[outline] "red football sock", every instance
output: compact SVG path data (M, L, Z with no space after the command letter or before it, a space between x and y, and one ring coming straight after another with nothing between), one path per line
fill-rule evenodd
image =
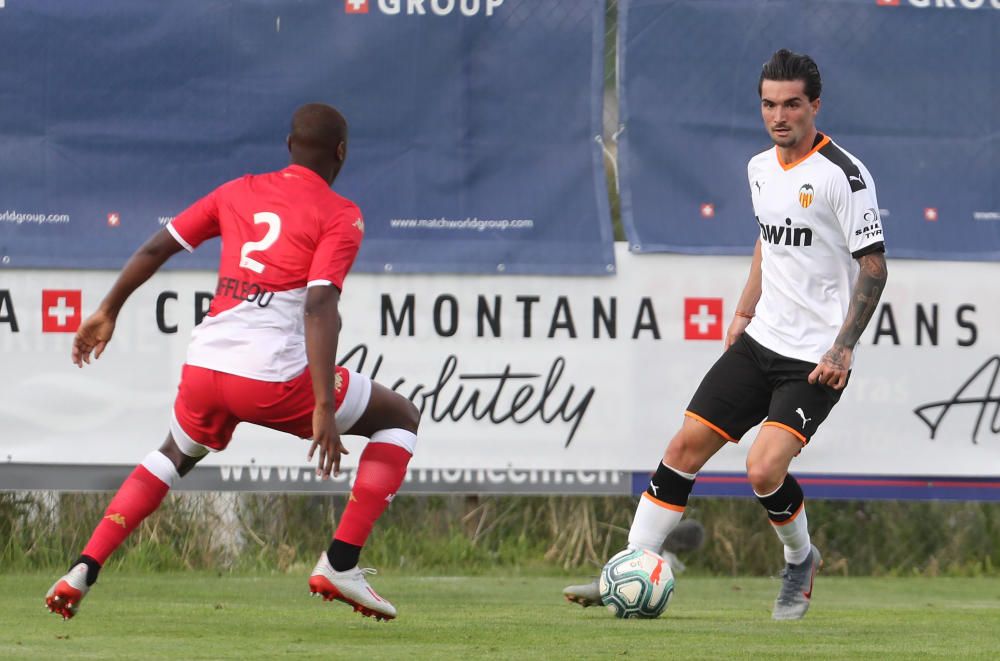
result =
M408 463L412 455L409 451L397 445L381 442L369 442L359 460L357 476L346 508L334 535L334 539L360 547L364 545L376 521L386 509L403 481Z
M126 479L110 503L101 522L97 526L82 553L103 565L108 557L147 516L157 509L169 490L169 486L140 464Z

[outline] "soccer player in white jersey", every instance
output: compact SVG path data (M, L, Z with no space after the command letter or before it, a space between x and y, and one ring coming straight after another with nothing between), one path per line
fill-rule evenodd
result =
M783 583L771 615L778 620L802 619L809 607L815 574L821 564L820 552L810 541L802 489L788 470L792 460L803 450L838 400L849 379L855 346L875 310L887 279L882 229L872 178L862 163L814 127L820 107L821 78L816 64L810 57L781 49L764 64L759 82L762 118L775 146L749 160L748 180L759 232L749 275L725 339L726 351L705 376L687 408L683 425L670 442L648 488L640 500L629 534L629 547L656 551L682 518L696 475L709 458L730 442L735 443L750 429L764 420L745 462L748 479L784 547Z
M119 313L127 298L174 254L184 249L192 251L207 239L222 236L218 283L209 313L192 334L166 440L127 477L71 569L46 594L47 608L67 619L74 616L108 557L146 517L156 510L174 484L208 454L225 450L237 425L246 421L312 440L308 459L318 450L318 474L325 479L339 471L343 447L340 434L360 435L370 439L359 459L351 494L326 553L322 553L308 583L312 593L347 603L362 614L385 620L396 617L396 608L374 591L357 565L362 546L403 481L417 438L420 411L401 395L360 374L335 365L340 328L339 297L364 235L364 223L358 206L330 189L347 156L347 123L337 110L325 104L307 104L295 111L287 142L291 164L280 171L242 177L220 186L183 212L135 252L98 308L77 330L71 358L80 367L99 357L112 338Z

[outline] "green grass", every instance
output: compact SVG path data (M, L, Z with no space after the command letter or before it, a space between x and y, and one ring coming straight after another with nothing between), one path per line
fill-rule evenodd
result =
M549 576L430 577L395 574L375 576L372 582L401 609L395 622L379 623L355 614L345 605L308 598L304 569L294 574L261 576L225 575L203 572L145 574L106 572L75 620L64 622L44 610L42 596L54 577L38 574L0 574L0 658L117 659L321 658L328 659L561 659L658 658L703 659L756 658L835 659L1000 658L1000 578L818 578L812 610L804 621L779 623L769 620L769 608L779 586L776 580L764 578L708 578L681 576L670 608L660 620L620 622L601 609L584 609L563 602L559 593L566 580Z

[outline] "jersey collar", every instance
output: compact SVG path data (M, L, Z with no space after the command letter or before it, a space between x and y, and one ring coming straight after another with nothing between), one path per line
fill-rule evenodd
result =
M309 168L296 164L291 164L282 170L282 172L291 174L299 177L305 180L320 184L329 189L329 184L318 174Z
M789 164L784 163L776 146L775 152L778 163L784 171L787 171L803 162L830 142L830 138L818 131L812 148L807 154Z

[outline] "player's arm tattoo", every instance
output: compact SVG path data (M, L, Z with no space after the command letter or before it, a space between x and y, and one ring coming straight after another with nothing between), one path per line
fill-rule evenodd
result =
M864 255L858 258L860 274L853 290L846 318L831 353L838 353L838 349L853 349L872 317L887 281L887 268L884 253L878 252Z

